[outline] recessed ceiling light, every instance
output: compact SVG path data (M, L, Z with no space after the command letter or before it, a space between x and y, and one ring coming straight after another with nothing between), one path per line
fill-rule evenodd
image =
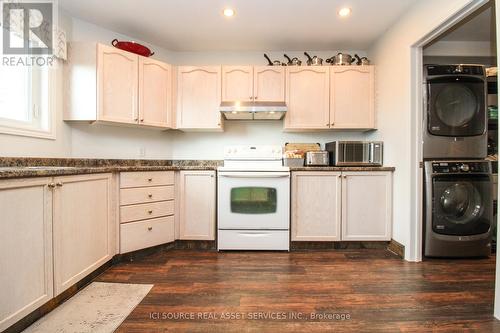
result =
M352 12L351 8L347 7L345 7L341 8L338 12L338 15L341 17L348 17L351 13Z
M229 17L231 17L235 15L235 11L234 10L230 8L225 8L223 12L224 16Z

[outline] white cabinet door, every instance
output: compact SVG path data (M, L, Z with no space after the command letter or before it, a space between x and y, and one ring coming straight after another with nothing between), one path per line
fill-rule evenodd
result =
M222 101L253 101L253 66L222 66Z
M180 240L215 240L216 190L215 171L180 171L180 184L179 188L180 196Z
M220 111L221 97L221 66L206 66L202 67L186 66L180 66L178 69L177 78L178 82L177 87L178 92L177 105L178 129L209 130L222 130L222 123Z
M286 68L286 100L288 108L285 118L285 130L303 130L326 129L330 129L330 119L329 96L330 92L329 83L329 67L323 66L307 66L309 67L296 66Z
M114 254L115 248L113 237L116 228L113 217L112 192L112 174L96 174L94 175L83 175L58 177L53 180L58 185L54 191L54 217L53 221L54 235L54 275L55 295L58 295L111 259Z
M292 241L339 241L341 238L341 172L309 172L292 172Z
M387 241L391 240L392 232L392 172L343 172L342 197L342 240L349 241L359 241L363 240L372 241Z
M140 57L139 64L139 119L141 125L144 125L164 128L173 127L172 106L172 69L171 65L145 57Z
M331 88L330 97L330 120L332 124L332 128L341 129L370 129L375 128L375 100L374 77L374 66L332 66L330 71L331 73L330 84Z
M254 66L254 87L254 101L285 102L285 67L271 66Z
M97 89L98 103L98 120L121 123L138 123L138 104L137 100L138 94L138 62L139 56L131 53L120 50L114 47L98 44L97 58L98 74L97 79L98 85Z
M19 180L0 180L0 331L2 331L45 303L53 297L52 244L52 192L48 190L49 178L35 178Z

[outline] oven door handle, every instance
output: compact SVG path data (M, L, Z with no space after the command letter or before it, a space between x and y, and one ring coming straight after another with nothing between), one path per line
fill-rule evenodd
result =
M290 178L290 174L288 173L266 172L253 173L243 172L233 172L229 173L219 173L219 177L232 178Z

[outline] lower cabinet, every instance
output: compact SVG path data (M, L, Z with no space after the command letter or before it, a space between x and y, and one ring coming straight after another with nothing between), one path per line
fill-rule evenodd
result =
M291 219L292 241L341 241L341 199L342 195L341 186L341 172L293 172L292 177L292 212Z
M114 244L112 237L115 228L112 216L113 212L112 201L112 174L97 174L95 175L80 175L54 178L55 188L53 197L54 203L53 229L54 245L54 277L55 295L58 295L112 258L114 254Z
M51 299L53 295L52 250L52 194L48 187L51 178L31 178L33 179L9 180L0 181L0 305L0 331L4 331L8 327Z
M392 236L392 172L387 171L365 172L325 172L305 171L305 172L292 172L292 241L390 241Z
M215 240L216 198L216 184L215 171L180 171L180 175L179 194L180 198L179 235L181 240Z
M392 172L343 172L342 188L342 240L351 241L359 241L363 240L372 241L390 241L392 236Z

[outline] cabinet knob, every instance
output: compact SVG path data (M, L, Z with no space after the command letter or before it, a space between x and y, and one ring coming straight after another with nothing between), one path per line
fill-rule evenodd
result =
M345 179L347 179L347 176L345 175L342 177Z
M50 183L47 185L50 189L54 189L56 186L56 184L54 183Z
M330 127L330 124L327 124L324 126L329 127Z
M221 125L221 123L219 123L216 125L220 127Z
M153 210L149 210L148 213L149 214L151 215L153 212Z
M140 119L140 122L144 122L144 119Z
M148 194L148 197L151 198L153 197L153 194L149 193L151 194Z
M154 180L152 178L148 178L148 182L152 182Z
M56 185L58 187L62 187L63 185L63 183L61 182L57 182Z
M256 100L259 98L256 96L253 98Z
M254 99L253 96L250 96L249 99L252 100Z
M153 228L152 227L148 227L148 231L152 231Z
M333 127L335 123L331 123L332 128Z
M140 120L138 118L134 118L134 121L137 122Z

